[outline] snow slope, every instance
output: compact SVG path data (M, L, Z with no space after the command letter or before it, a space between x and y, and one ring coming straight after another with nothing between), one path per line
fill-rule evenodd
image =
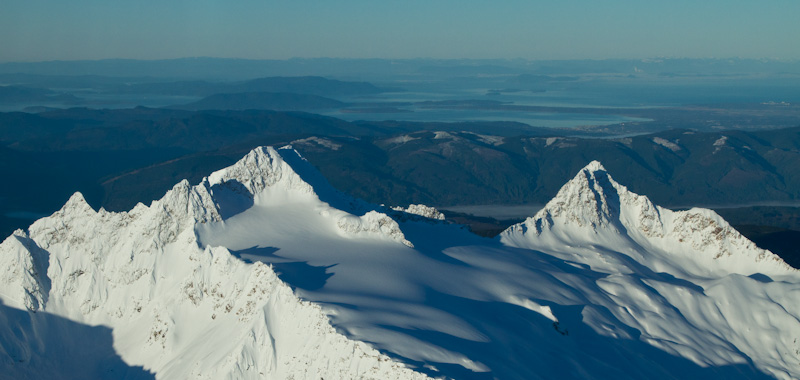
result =
M509 229L496 239L479 238L462 227L442 221L439 211L420 205L394 209L368 204L336 191L296 151L290 149L257 148L232 167L213 173L194 188L184 181L149 207L139 205L128 213L95 212L77 194L59 211L0 243L0 263L10 269L0 276L0 358L1 372L34 378L73 373L74 377L183 378L423 378L427 375L472 379L571 379L800 378L800 274L769 252L758 249L711 211L695 209L678 213L663 209L615 182L596 161L585 167L539 214ZM87 352L70 350L75 341L86 340ZM87 364L75 370L75 357Z

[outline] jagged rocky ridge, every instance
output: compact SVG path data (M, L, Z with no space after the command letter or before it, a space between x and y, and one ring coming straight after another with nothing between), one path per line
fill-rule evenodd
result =
M663 209L615 182L597 161L588 165L539 213L493 240L476 237L459 226L443 223L437 210L419 205L392 209L371 205L337 192L292 149L258 148L231 167L210 175L194 188L184 181L150 206L139 205L128 213L94 212L78 193L58 212L9 237L0 246L0 262L9 269L0 276L0 363L4 373L21 378L55 377L210 378L421 378L427 375L461 378L675 379L705 377L790 379L800 376L800 310L800 275L770 252L756 248L711 211L695 209L678 213ZM106 347L96 351L65 350L88 336L94 338L81 347Z
M124 362L143 367L142 378L152 371L159 378L241 379L246 378L425 378L363 344L336 333L318 306L298 299L267 264L246 264L221 247L199 247L194 228L198 224L220 221L233 205L218 206L213 194L235 192L247 199L269 187L279 187L298 194L314 194L310 185L299 178L273 148L256 149L234 166L215 173L196 187L182 181L152 206L139 205L126 214L92 210L80 194L75 194L60 211L31 225L29 232L17 231L0 245L0 260L7 269L0 279L2 301L10 307L29 310L29 319L3 331L0 358L4 376L15 374L21 378L78 378L80 374L58 374L61 358L49 356L52 346L74 343L76 348L100 343L91 341L58 342L35 333L48 323L39 316L45 313L59 315L82 324L107 326L114 330L114 346L106 349L118 352ZM351 217L338 223L346 234L384 235L393 240L404 241L395 223L386 216L373 211L361 217ZM115 378L113 372L89 371L92 377ZM83 366L102 366L104 357L99 357ZM121 368L109 368L120 374Z

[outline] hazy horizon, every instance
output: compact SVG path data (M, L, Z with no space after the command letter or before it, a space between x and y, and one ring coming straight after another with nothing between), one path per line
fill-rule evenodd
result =
M717 0L700 3L681 0L667 3L648 3L621 1L599 3L577 0L554 3L515 1L496 2L443 0L432 2L381 3L353 0L322 4L303 1L284 3L241 1L233 3L214 0L167 2L145 1L126 3L80 0L68 3L49 0L8 3L0 17L0 34L4 41L0 62L32 62L58 60L132 59L153 60L198 57L283 60L292 58L467 59L485 59L489 58L539 60L677 58L738 58L800 60L800 24L793 19L800 11L800 1L785 0L762 3Z
M446 58L424 57L391 58L377 57L333 57L327 56L307 57L271 58L257 58L210 56L182 56L170 58L131 58L115 57L91 59L78 58L74 59L11 60L0 60L0 64L29 64L55 62L91 62L114 61L139 61L146 62L192 60L216 60L280 62L310 60L373 61L425 61L454 62L461 61L484 62L500 61L511 62L517 61L528 62L556 62L595 61L599 62L608 61L632 61L653 62L663 60L694 60L701 61L705 60L712 61L716 60L721 61L732 60L772 62L795 63L800 62L800 58L750 57L733 56L727 57L681 57L651 56L616 58L591 58L557 59L498 58Z

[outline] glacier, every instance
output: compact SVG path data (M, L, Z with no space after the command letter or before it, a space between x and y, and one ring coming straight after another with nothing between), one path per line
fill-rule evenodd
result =
M800 377L800 274L771 252L759 249L710 210L670 211L616 183L598 161L587 164L540 212L491 240L473 235L463 226L447 223L439 212L427 206L389 207L370 204L337 191L290 146L256 148L233 166L211 174L194 187L184 180L150 206L140 204L128 212L94 211L77 192L59 211L6 238L0 245L0 262L7 270L0 274L0 378L99 378L314 379L325 378L424 379L430 377L464 379L672 379L699 378L791 379Z

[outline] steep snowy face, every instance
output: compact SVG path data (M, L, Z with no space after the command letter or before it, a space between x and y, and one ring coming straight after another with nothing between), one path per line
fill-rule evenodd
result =
M25 231L17 230L0 245L0 267L5 268L0 275L0 296L6 300L10 300L17 307L33 311L37 311L45 305L49 292L50 283L46 273L48 256L46 252L38 248Z
M0 244L0 264L9 269L0 275L0 354L2 373L19 378L60 378L59 371L69 370L65 377L109 377L108 371L134 378L187 378L228 379L263 378L285 379L356 378L426 379L364 344L336 333L318 306L299 300L267 264L245 264L223 247L200 247L195 230L200 224L223 223L227 215L250 203L313 199L320 202L311 185L304 181L280 155L297 152L265 148L254 150L235 165L216 173L194 188L184 181L178 184L163 197L148 207L140 204L129 212L117 213L93 210L78 193L59 211L34 223L27 233L19 230ZM341 232L380 238L402 246L403 236L394 236L391 223L376 212L357 217L342 211L330 223L349 217L356 221ZM78 341L92 350L74 358L66 352L61 356L51 354ZM82 361L81 369L75 369L74 360ZM278 193L280 199L268 199ZM113 341L104 329L110 329Z
M700 276L736 273L747 275L759 273L780 275L795 271L777 256L758 247L735 230L717 214L711 210L695 208L687 211L672 211L653 204L647 197L630 192L627 188L614 181L599 162L593 161L580 171L573 179L563 186L555 197L533 217L504 231L500 237L501 241L511 246L537 249L545 247L558 248L605 246L621 252L629 252L631 257L639 263L657 271L684 272Z

